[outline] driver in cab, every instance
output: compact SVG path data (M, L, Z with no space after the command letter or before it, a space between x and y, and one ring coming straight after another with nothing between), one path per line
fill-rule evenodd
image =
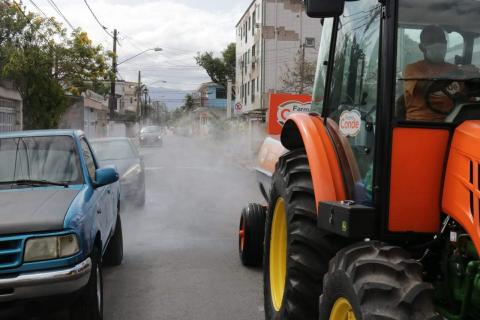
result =
M446 88L442 88L442 83L433 83L427 79L447 77L448 74L456 74L461 73L461 69L452 63L445 62L445 58L447 50L447 41L444 30L437 26L432 25L424 28L420 35L420 42L419 47L425 59L406 66L403 76L405 80L404 89L406 120L427 121L431 121L440 122L445 120L446 116L454 107L454 101L445 94L442 89L448 91L449 95L454 95L462 91L462 85L457 82L451 82ZM427 99L430 101L430 107L428 106ZM428 98L426 92L430 92Z

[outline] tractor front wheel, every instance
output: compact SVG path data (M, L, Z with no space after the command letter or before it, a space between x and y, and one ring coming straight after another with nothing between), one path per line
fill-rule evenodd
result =
M435 313L433 299L433 286L422 281L422 267L420 263L410 258L408 253L399 247L391 246L378 242L365 242L342 249L330 262L329 272L324 277L324 291L320 298L320 320L368 320L372 319L385 320L401 319L418 320L438 320L443 319Z
M318 320L318 298L322 291L322 283L323 275L327 272L329 261L342 246L345 241L335 236L320 230L316 225L316 208L312 180L307 156L305 150L296 150L287 153L279 159L273 178L266 221L264 255L264 289L265 319L270 320L288 319L289 320Z

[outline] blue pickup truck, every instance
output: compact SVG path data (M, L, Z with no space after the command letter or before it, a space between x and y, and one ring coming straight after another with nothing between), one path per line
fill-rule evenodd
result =
M69 319L98 320L103 319L103 295L102 268L103 264L120 265L123 258L123 243L120 214L120 190L117 170L113 167L100 167L83 132L71 130L49 130L45 131L29 131L0 134L0 319L25 313L49 312L52 305L67 309Z

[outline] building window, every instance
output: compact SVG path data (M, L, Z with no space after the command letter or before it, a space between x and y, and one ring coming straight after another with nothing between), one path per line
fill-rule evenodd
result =
M251 91L252 93L251 98L251 102L254 103L255 101L255 80L254 78L251 82Z
M226 94L226 90L223 88L217 88L216 91L216 99L225 99L227 98Z
M305 47L310 47L315 48L315 38L310 37L306 37L308 38L305 38Z
M256 12L254 11L252 15L252 36L254 35L256 27Z
M248 30L252 29L251 28L251 17L249 17L248 22Z
M255 43L252 47L252 57L255 57L256 55L256 47Z
M133 104L133 97L130 97L130 104Z

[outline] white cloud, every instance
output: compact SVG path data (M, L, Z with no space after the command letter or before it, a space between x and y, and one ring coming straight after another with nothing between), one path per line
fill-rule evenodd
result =
M137 77L137 70L142 70L147 84L162 79L169 83L161 85L176 89L189 89L196 88L200 82L207 81L208 77L204 71L195 67L194 55L200 51L213 51L218 53L226 47L228 43L235 41L235 24L248 5L249 0L236 1L214 0L208 1L174 0L87 0L101 22L111 30L118 28L121 45L118 49L119 59L121 61L136 54L142 49L152 48L158 46L164 48L163 52L149 52L119 67L120 74L127 80L136 81ZM79 26L89 33L90 37L97 43L101 43L106 47L110 48L112 44L111 40L102 30L88 10L83 1L55 0L58 6L74 26ZM33 0L46 13L61 19L46 0ZM30 3L26 2L28 9L35 12L35 9Z

